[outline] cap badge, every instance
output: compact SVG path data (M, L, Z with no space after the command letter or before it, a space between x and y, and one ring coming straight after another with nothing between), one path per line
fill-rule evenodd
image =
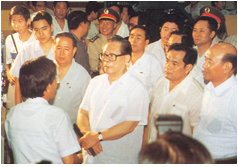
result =
M109 12L108 8L107 10L106 8L104 11L104 14L108 14Z
M204 11L206 12L204 13L210 13L210 8L206 7Z

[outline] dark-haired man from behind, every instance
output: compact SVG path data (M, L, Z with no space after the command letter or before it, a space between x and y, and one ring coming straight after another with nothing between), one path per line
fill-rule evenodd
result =
M28 99L24 102L15 106L8 112L5 127L8 141L13 152L15 163L20 164L28 164L43 160L48 160L54 164L71 163L77 163L78 159L75 153L81 150L78 143L77 138L72 128L70 120L65 112L61 109L57 107L49 105L48 101L54 97L57 87L57 79L56 66L53 61L43 56L24 63L20 70L20 76L19 80L21 89L21 94Z
M22 49L19 53L10 71L10 73L16 77L15 92L15 104L17 104L21 102L21 97L18 79L19 77L19 72L21 67L25 62L38 57L44 55L49 59L54 60L52 45L53 44L53 40L51 35L53 30L52 18L51 15L46 12L41 11L36 13L31 22L31 27L33 28L33 32L37 40L22 48Z
M205 79L210 81L205 87L201 110L200 119L198 123L195 127L193 137L198 140L205 145L211 154L213 159L221 159L235 157L236 159L237 153L237 81L234 75L237 73L237 51L235 47L230 44L226 43L220 43L212 46L208 51L205 57L205 61L203 65L204 72L203 73Z
M71 13L70 13L68 17L68 26L71 34L73 35L77 42L77 46L76 44L77 49L74 58L77 63L81 65L90 73L89 56L85 45L82 39L87 33L89 28L89 21L88 21L86 13L85 13L81 11L75 11Z
M198 121L200 112L203 92L203 89L199 83L189 74L193 67L196 62L197 56L196 50L184 45L178 44L173 44L169 49L166 58L164 73L164 76L159 79L156 83L153 94L151 104L151 112L149 120L149 126L147 138L147 142L151 142L157 140L157 132L156 128L154 124L154 114L174 114L182 117L183 121L183 127L182 131L185 135L192 136L194 127Z

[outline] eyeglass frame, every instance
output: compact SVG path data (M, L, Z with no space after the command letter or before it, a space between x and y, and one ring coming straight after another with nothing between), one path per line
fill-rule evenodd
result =
M103 60L102 56L103 54L107 56L109 61L116 61L117 59L117 57L126 55L128 54L119 54L117 55L113 53L108 54L102 53L99 54L99 59L102 60ZM110 54L111 56L114 55L115 56L115 60L111 60L109 56Z

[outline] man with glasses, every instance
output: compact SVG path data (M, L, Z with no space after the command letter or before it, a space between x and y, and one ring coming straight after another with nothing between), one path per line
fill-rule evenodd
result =
M87 34L89 27L90 22L88 21L86 13L85 13L81 11L75 11L71 13L70 13L68 17L68 26L71 34L73 35L77 42L76 46L77 48L74 58L76 62L84 67L88 72L90 74L89 56L87 52L87 50L82 38Z
M55 98L49 103L53 105L61 108L68 114L72 124L77 122L77 113L87 87L91 78L87 71L73 59L74 55L76 51L76 41L74 37L71 33L64 32L56 34L54 41L53 51L57 66L59 74L60 84L59 88L56 93Z
M163 75L163 71L159 61L157 60L155 56L145 50L146 45L149 43L149 38L146 31L146 27L137 25L135 26L134 26L130 32L129 41L131 43L132 51L131 66L130 64L129 70L131 73L133 75L141 81L145 86L150 96L152 95L153 88L157 80Z
M99 28L100 34L97 35L89 42L88 47L89 61L91 73L92 78L93 77L97 75L99 75L99 53L101 52L101 48L104 43L109 39L117 35L113 35L113 31L116 27L116 23L117 23L119 19L119 14L118 16L117 12L112 9L108 9L106 8L98 11L99 21Z
M98 76L91 80L79 109L77 123L82 132L85 134L79 141L84 150L84 163L124 164L139 163L137 158L142 145L143 127L147 124L147 120L149 104L149 97L147 91L141 83L127 71L127 65L130 60L132 51L129 41L120 37L114 37L116 38L109 39L102 48L102 52L100 56L105 74ZM97 155L93 158L88 150L88 148L92 147Z

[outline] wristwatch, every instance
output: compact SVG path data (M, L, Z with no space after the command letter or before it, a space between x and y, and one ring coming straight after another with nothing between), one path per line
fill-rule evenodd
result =
M103 134L102 136L101 132L98 132L98 137L99 141L102 141L103 139Z

